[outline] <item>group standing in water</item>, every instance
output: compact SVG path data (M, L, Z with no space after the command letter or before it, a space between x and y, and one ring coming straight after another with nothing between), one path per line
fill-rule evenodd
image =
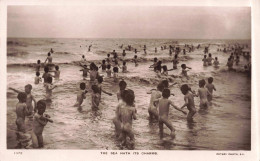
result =
M99 68L93 61L88 65L84 54L80 62L83 80L79 85L79 90L77 93L75 107L82 111L82 104L88 93L91 95L91 110L97 115L101 115L99 105L101 101L101 96L102 92L108 95L112 96L112 94L102 88L102 83L104 80L104 76L98 72L100 67L103 73L106 73L106 78L112 78L113 82L119 85L119 90L117 94L118 103L113 121L115 127L116 135L121 142L121 146L126 146L130 149L134 148L135 137L133 132L132 121L137 119L137 111L135 107L135 94L133 90L126 88L127 84L125 80L119 77L119 69L121 69L122 73L128 73L126 62L126 54L124 49L121 57L119 60L118 54L114 50L111 54L107 54L107 58L103 60ZM184 103L181 107L177 107L174 103L174 101L169 99L172 94L170 88L177 83L169 84L168 71L177 70L179 65L181 69L181 77L185 78L189 81L188 69L193 69L185 64L179 64L178 54L182 51L185 56L186 50L179 47L175 47L169 46L171 56L173 51L175 54L172 59L173 67L174 68L168 69L166 65L162 65L162 62L155 57L154 62L149 68L153 68L160 80L156 88L146 93L151 94L148 110L149 119L158 121L160 138L164 137L163 126L166 125L171 131L170 136L175 139L175 129L169 119L169 108L172 107L186 115L187 121L190 123L194 123L193 118L197 111L195 106L194 97L200 97L200 102L199 106L202 110L210 106L215 88L212 77L208 77L208 83L203 79L199 81L199 87L197 92L191 90L188 84L181 85L180 90L184 96ZM43 147L43 139L42 135L44 126L49 122L53 123L53 121L48 114L44 114L48 103L51 102L52 92L57 86L53 84L53 78L58 81L60 77L59 66L55 65L55 70L49 70L53 66L51 54L55 52L51 49L44 63L44 72L42 76L44 85L46 92L45 99L42 99L37 102L31 92L33 86L29 84L25 86L25 92L24 92L11 88L9 88L18 93L17 97L19 101L16 106L17 120L16 118L17 131L23 133L26 131L25 126L25 117L33 118L33 126L32 139L34 148L39 148ZM216 56L214 60L207 46L204 51L203 66L210 66L212 65L217 68L220 64ZM36 71L35 84L38 84L42 81L40 75L40 70L42 66L39 59L35 67ZM238 53L235 59L232 53L227 62L228 69L232 69L234 60L237 66L240 62ZM137 51L135 48L135 54L132 60L136 68L138 65ZM185 45L190 53L196 48L193 45ZM146 45L144 45L144 53L146 54ZM162 50L166 49L166 46L161 46ZM118 65L120 60L122 61L122 66ZM188 112L182 110L187 107ZM24 147L21 142L19 147ZM130 52L132 47L128 45ZM201 45L198 45L197 49L199 49ZM155 53L157 53L157 48L155 48ZM49 73L54 71L54 75ZM109 57L113 54L113 58Z

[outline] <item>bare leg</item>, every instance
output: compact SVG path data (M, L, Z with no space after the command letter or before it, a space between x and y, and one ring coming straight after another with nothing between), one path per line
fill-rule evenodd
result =
M42 148L43 146L43 138L42 134L41 134L37 136L38 140L39 148Z
M165 118L160 118L161 122L163 122L171 131L171 137L174 138L175 138L175 130L169 120Z
M32 140L33 148L38 148L39 146L38 142L38 138L34 132L31 133Z
M121 132L121 122L115 117L113 120L114 125L115 125L116 135L118 138Z
M195 110L191 110L191 112L190 110L187 116L187 121L189 122L193 120L193 116L195 115L196 111Z
M160 119L159 122L159 127L160 139L164 138L163 137L163 123Z

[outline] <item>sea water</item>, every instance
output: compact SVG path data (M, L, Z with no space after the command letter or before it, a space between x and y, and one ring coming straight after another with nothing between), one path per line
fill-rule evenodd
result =
M127 66L129 73L118 73L127 83L127 87L135 92L135 102L138 119L133 121L133 129L135 136L135 150L179 150L183 149L190 150L250 150L251 146L251 79L246 73L238 71L243 71L243 66L249 62L240 55L240 65L234 67L237 71L228 71L226 65L227 59L230 54L217 51L217 49L229 44L239 44L247 45L250 51L250 40L181 40L159 39L57 39L25 38L8 38L7 50L7 148L14 149L17 144L15 133L16 129L16 117L15 108L17 101L17 94L8 89L10 87L23 91L26 84L33 84L32 93L36 100L44 99L45 91L42 83L34 85L35 70L34 66L38 59L44 62L51 48L55 51L52 55L54 63L59 65L61 73L60 80L53 83L59 87L53 90L53 101L46 111L55 122L46 124L43 133L45 149L121 149L120 143L116 138L112 121L118 101L116 95L119 89L118 84L107 78L104 78L103 89L113 94L112 97L102 93L102 101L100 105L101 117L95 117L91 111L91 94L88 94L82 105L82 111L78 111L76 107L73 107L82 77L81 68L78 64L83 54L89 62L94 61L99 65L106 55L114 50L121 56L122 50L129 45L138 50L137 54L140 65L136 67L131 60L135 55L134 51L126 51ZM176 130L176 140L170 141L169 136L170 130L165 127L166 139L160 141L158 123L149 121L148 108L150 97L147 91L156 87L160 79L150 66L154 57L163 60L163 65L167 65L168 69L172 68L171 57L168 50L161 50L160 46L178 45L183 48L184 44L192 44L196 47L200 43L201 48L189 53L186 49L186 55L180 54L180 62L177 70L169 71L169 75L173 75L171 83L178 82L170 90L176 95L169 98L180 108L184 103L184 97L179 88L183 84L189 84L193 90L198 90L198 80L214 77L214 84L217 90L213 94L212 106L205 110L199 110L199 98L195 97L195 104L198 111L194 117L195 123L187 124L186 116L172 108L168 117ZM209 50L213 58L217 56L220 62L220 68L208 67L203 67L203 49L210 44ZM181 70L179 65L184 63L192 68L188 73L191 79L187 80L179 77ZM31 121L26 118L26 125L28 134L31 130ZM143 48L145 44L147 48L147 55L144 55ZM92 45L90 53L88 49L88 45ZM153 50L157 47L157 53ZM42 68L40 74L44 74ZM118 47L123 44L123 48Z

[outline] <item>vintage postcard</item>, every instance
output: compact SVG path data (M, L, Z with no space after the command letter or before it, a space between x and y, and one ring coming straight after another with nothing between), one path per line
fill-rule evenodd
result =
M165 1L163 4L153 1L129 2L115 2L105 3L90 1L85 2L59 1L55 2L33 1L23 2L3 1L1 7L1 61L3 77L1 99L3 106L1 110L1 150L0 154L4 160L95 160L198 160L257 160L258 148L258 133L256 92L255 73L254 46L256 21L251 17L257 17L257 3L252 4L248 1L203 2L191 3Z

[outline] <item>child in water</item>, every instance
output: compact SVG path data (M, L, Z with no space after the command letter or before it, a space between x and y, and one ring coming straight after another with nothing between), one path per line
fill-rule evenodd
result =
M101 68L103 73L104 72L106 71L107 64L106 66L106 61L104 60L103 59L102 63L99 68Z
M151 94L150 102L148 110L149 116L151 120L155 118L156 119L160 118L159 117L158 110L157 111L158 106L157 105L159 104L154 103L154 100L159 100L157 99L161 98L162 94L161 94L164 88L164 85L161 83L160 82L157 86L157 90L152 90L151 92L147 92L147 94Z
M127 73L127 68L125 60L123 63L122 70L123 73Z
M209 77L208 80L208 84L205 85L207 86L205 86L211 94L212 95L208 95L207 98L208 102L211 102L213 93L213 90L217 91L216 90L216 89L214 85L211 83L213 82L213 78L211 77Z
M86 59L84 55L82 55L81 63L85 63L86 61Z
M113 74L114 82L116 82L117 84L118 80L118 67L114 67L113 70Z
M110 63L109 65L108 63L106 73L107 73L107 77L110 78L112 74L111 67Z
M180 89L183 95L184 95L184 99L185 103L184 104L181 108L182 109L187 106L187 108L189 111L188 115L187 116L187 121L189 122L193 121L193 116L195 115L196 111L194 100L194 96L191 92L190 94L190 89L187 84L183 84L185 85L182 85Z
M39 60L37 60L37 63L35 67L36 68L36 72L40 72L41 65L41 61Z
M49 52L47 57L44 63L46 63L47 59L48 60L48 64L52 64L52 57L50 52Z
M219 64L218 57L215 57L215 59L213 63L215 68L219 67Z
M53 123L53 120L51 120L49 115L44 113L46 109L46 104L44 100L41 100L37 102L37 112L34 116L33 124L32 139L33 147L36 148L42 148L43 146L43 135L42 137L43 130L45 125L49 122Z
M122 97L125 104L121 106L118 110L118 116L119 120L121 123L121 136L123 140L122 143L122 145L126 145L126 137L128 136L130 139L130 145L133 146L134 144L134 134L132 128L132 122L133 118L135 120L137 119L136 114L136 110L134 106L134 102L135 98L134 92L131 90L127 90L123 92L123 97Z
M122 100L122 97L121 96L124 91L125 91L127 84L124 80L121 80L119 83L119 92L117 93L117 97L118 101Z
M38 83L43 81L42 80L39 76L40 76L40 74L37 70L35 80L34 84L35 83L36 84L40 84Z
M19 101L16 105L16 114L17 118L16 118L17 134L16 132L18 143L17 147L19 148L23 148L27 146L27 144L26 144L22 141L24 137L23 137L25 132L26 132L25 122L25 118L28 114L29 112L26 105L26 93L22 92L20 92L17 97Z
M49 72L49 68L47 66L45 67L44 68L45 73L42 75L43 80L44 78L44 83L47 83L47 78L49 77L53 77Z
M189 80L189 77L187 73L187 72L190 71L185 68L192 69L192 68L186 66L186 64L182 64L181 66L182 70L182 73L181 74Z
M92 95L92 104L91 108L93 112L97 112L99 109L100 97L101 99L99 92L98 86L96 85L92 85L91 88L93 92Z
M112 61L110 57L110 54L107 54L107 64L110 65Z
M25 92L20 92L17 97L19 101L16 105L16 112L17 120L16 118L17 131L20 132L21 132L25 133L26 132L25 125L25 117L28 115L29 111L27 107L26 102L27 96Z
M208 64L207 55L204 55L204 58L202 59L203 63L203 66L207 66Z
M207 108L209 107L208 96L209 95L211 95L212 96L208 89L204 87L206 83L204 79L200 80L199 81L199 86L200 88L198 90L197 96L201 97L200 98L200 108Z
M212 64L212 60L214 60L212 57L211 53L209 53L207 60L209 66L213 65Z
M120 89L118 93L117 92L117 97L119 102L116 108L116 110L115 114L116 114L115 118L113 118L113 122L115 126L115 130L117 138L121 133L121 120L120 122L118 115L119 117L119 109L120 107L125 105L125 103L122 98L122 97L127 85L125 81L123 80L119 82L119 87Z
M162 65L163 71L161 74L164 76L168 76L168 71L171 71L175 69L170 69L168 70L166 65L164 65L163 67Z
M172 59L173 65L173 69L177 69L177 64L179 63L178 60L178 55L175 54L173 61Z
M59 66L55 66L55 70L54 71L50 71L50 72L54 72L54 76L55 80L59 80L60 76Z
M87 65L83 65L83 67L82 65L83 69L79 70L83 72L83 79L84 81L87 77L89 72L89 68L87 68Z
M157 62L158 60L156 56L154 59L154 63L148 68L154 68L154 71L156 71Z
M88 93L88 91L86 89L86 85L83 81L81 84L80 82L80 90L77 94L77 101L74 106L74 107L78 107L80 109L81 104L82 104L84 99L86 99L86 93Z
M103 92L108 95L111 96L112 96L112 93L106 92L102 87L103 77L99 76L98 75L97 81L98 79L98 84L97 84L99 91L100 97L101 99L101 96L102 92Z
M46 101L51 101L52 91L52 90L56 88L57 86L52 84L52 77L48 77L47 80L46 85L45 83L46 94L45 98L46 96Z
M134 60L133 60L135 64L135 67L139 66L138 65L137 55L135 55L134 58Z
M28 117L32 117L34 109L35 109L36 105L36 101L33 95L31 94L32 86L31 84L27 84L25 87L26 99L26 104L28 111ZM8 88L10 89L17 93L21 93L22 92L13 88ZM32 100L34 103L34 107L33 109Z
M186 113L186 112L180 109L176 106L174 105L172 101L168 99L170 96L170 90L168 89L164 89L162 93L162 96L163 98L155 100L154 102L158 102L159 110L159 123L160 137L162 140L163 136L163 127L164 123L171 131L171 134L170 134L172 138L175 138L175 130L172 125L168 118L169 110L170 105L174 107L175 109L184 113L185 115Z

